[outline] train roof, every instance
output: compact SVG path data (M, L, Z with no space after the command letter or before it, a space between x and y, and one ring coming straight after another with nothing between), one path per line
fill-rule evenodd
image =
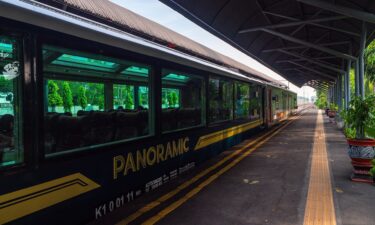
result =
M247 76L252 76L256 78L273 84L274 85L284 87L286 85L278 81L261 72L254 69L230 58L196 42L165 27L107 0L37 0L37 1L63 10L81 16L100 22L147 39L165 46L212 62L219 65L223 66Z

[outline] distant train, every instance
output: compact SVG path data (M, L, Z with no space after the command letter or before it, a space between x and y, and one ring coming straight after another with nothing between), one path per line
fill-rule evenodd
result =
M247 76L240 72L162 45L121 31L116 26L112 27L57 8L58 1L51 1L52 7L34 1L2 0L0 4L0 202L0 224L81 224L102 217L145 193L154 189L243 140L263 128L271 126L287 118L297 107L297 94L271 82Z

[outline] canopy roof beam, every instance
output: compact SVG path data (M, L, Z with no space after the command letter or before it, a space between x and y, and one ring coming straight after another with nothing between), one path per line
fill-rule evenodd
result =
M316 49L320 51L325 52L329 54L334 55L341 58L345 59L356 60L357 58L351 55L347 54L331 49L321 46L302 40L298 39L288 35L275 31L268 29L262 29L262 31L284 39L299 44L307 46L307 47Z
M307 61L304 59L289 59L285 60L279 60L275 62L278 63L288 63L290 61L298 62L299 61ZM338 57L332 56L326 56L325 57L321 57L311 58L311 59L315 60L330 59L334 59Z
M315 73L311 73L310 71L303 71L300 69L293 67L295 68L285 68L280 70L287 71L295 71L299 73L298 75L302 76L307 77L310 79L316 79L318 78L325 81L329 83L333 83L335 82L334 79L336 78L331 77L323 76L319 74Z
M302 3L317 7L318 8L326 10L333 12L350 17L363 21L365 21L371 23L375 23L375 15L371 13L365 12L363 9L362 11L353 9L326 1L318 0L296 0Z
M343 16L336 16L332 17L322 18L317 19L301 20L296 19L296 21L294 22L280 24L276 24L263 26L256 27L245 29L238 31L239 34L241 34L258 31L265 28L268 29L272 29L288 27L296 26L301 25L305 25L307 24L319 27L326 29L335 31L347 34L358 37L360 37L360 34L359 34L345 30L338 28L325 25L319 24L319 22L325 22L343 19L348 18L349 17Z
M325 22L343 19L348 18L345 16L335 16L333 17L321 18L317 19L303 20L292 22L280 24L276 24L263 26L256 27L245 29L238 31L239 35L240 34L257 31L264 29L271 29L288 27L301 25L304 24L313 24L319 22ZM358 34L355 35L359 36Z
M346 74L346 71L330 66L322 63L316 60L309 58L305 57L305 56L290 52L289 52L285 50L280 50L278 51L288 55L301 59L302 59L311 63L315 64L319 66L330 70L336 72L343 74Z
M288 47L280 48L270 49L262 50L263 53L265 53L281 50L287 50L300 49L304 49L308 47L304 46L290 46L292 47ZM322 46L332 46L339 45L350 44L350 42L348 41L342 41L340 42L334 42L318 44L315 45Z
M289 61L289 63L305 69L316 74L318 74L323 77L327 78L331 80L336 79L336 78L329 75L327 75L327 74L317 70L311 68L301 64L291 61L290 63Z

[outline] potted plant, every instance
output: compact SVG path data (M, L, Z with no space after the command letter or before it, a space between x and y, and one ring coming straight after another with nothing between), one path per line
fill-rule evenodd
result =
M329 118L335 118L336 114L338 110L338 106L334 103L331 103L329 108L328 113Z
M354 97L350 103L350 107L341 114L345 122L346 127L345 132L349 146L348 153L351 159L354 170L352 176L352 181L372 182L371 178L369 175L369 171L372 167L371 161L375 156L375 140L370 131L375 128L375 96L371 95L364 99L360 97Z

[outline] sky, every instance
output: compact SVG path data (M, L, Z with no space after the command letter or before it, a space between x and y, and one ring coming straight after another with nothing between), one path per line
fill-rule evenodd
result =
M308 97L315 96L315 92L313 88L305 86L301 88L299 88L289 82L283 77L264 66L260 63L213 35L162 3L156 0L111 0L111 1L140 15L158 23L199 43L200 43L216 51L248 66L264 73L271 77L284 83L293 91L297 92L298 95Z

